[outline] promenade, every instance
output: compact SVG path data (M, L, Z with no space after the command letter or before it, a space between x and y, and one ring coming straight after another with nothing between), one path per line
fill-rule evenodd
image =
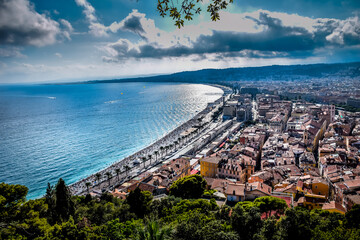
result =
M90 191L102 192L113 188L130 179L136 176L146 169L158 164L167 159L169 155L180 148L188 147L188 144L191 143L194 138L196 138L204 132L208 132L206 130L210 124L213 112L217 110L218 106L222 104L220 97L219 99L215 101L215 107L209 107L214 104L209 104L205 109L197 114L192 118L150 145L139 151L117 162L106 168L83 179L69 186L69 187L73 195L83 195ZM190 128L198 127L201 126L199 130L192 133L188 136L181 136L181 134ZM143 161L146 159L145 164Z

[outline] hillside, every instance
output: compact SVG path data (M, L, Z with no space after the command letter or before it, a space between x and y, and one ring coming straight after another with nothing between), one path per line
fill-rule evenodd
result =
M356 78L360 77L360 62L355 62L353 63L319 64L303 65L295 65L279 66L279 65L260 67L231 68L225 69L207 69L196 71L190 71L182 72L166 75L123 79L103 80L88 81L87 83L127 82L176 82L209 83L232 81L236 81L240 80L245 81L254 81L267 79L288 81L289 80L300 80L312 78L327 78L331 77L352 78Z

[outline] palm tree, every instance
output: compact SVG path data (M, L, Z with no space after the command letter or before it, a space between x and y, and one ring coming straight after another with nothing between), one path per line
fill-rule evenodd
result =
M128 175L128 172L131 168L127 165L125 165L124 168L125 168L126 176Z
M171 230L171 228L166 227L164 228L160 227L158 222L156 221L150 221L145 228L142 228L138 230L138 239L141 240L163 240L167 238L170 234Z
M117 176L118 182L119 180L119 175L121 171L120 168L116 168L115 171Z
M86 185L88 194L89 194L89 188L91 185L91 183L90 182L86 182L85 185Z
M150 164L151 166L152 155L148 155L148 159L150 160Z
M163 155L164 147L162 145L160 148L161 155Z
M97 180L98 184L100 183L101 175L100 173L96 173L95 176Z
M109 183L109 187L111 183L110 180L112 177L112 176L111 172L106 172L105 175L107 176Z
M157 163L158 157L158 153L160 152L156 151L154 152L155 156L155 160Z
M144 165L143 167L145 168L145 164L147 160L146 157L142 157L142 161Z

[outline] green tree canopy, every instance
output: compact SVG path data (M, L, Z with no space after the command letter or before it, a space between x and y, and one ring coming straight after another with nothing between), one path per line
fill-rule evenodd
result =
M256 207L252 207L247 211L246 212L242 206L237 204L233 209L231 216L231 224L233 228L239 235L241 239L249 239L249 240L253 239L256 233L258 233L262 226L261 216L260 209Z
M130 206L130 211L131 211L141 218L148 212L149 212L150 203L152 199L153 198L151 193L147 191L142 191L138 188L137 188L133 191L131 191L126 199L126 201Z
M352 228L359 228L360 230L360 205L354 205L350 211L346 213L346 215L347 225Z
M74 208L74 204L71 198L71 195L70 191L66 185L64 179L60 178L55 188L55 208L57 216L63 220L68 220L70 216L74 214L75 210Z
M311 230L310 221L311 218L310 213L307 209L302 208L298 208L290 209L290 208L286 210L285 215L281 220L279 224L281 236L285 239L300 240L307 239L311 239L312 234Z
M219 209L212 200L201 199L183 199L172 196L163 198L159 200L152 200L151 192L136 190L130 193L126 201L114 197L110 194L104 194L99 198L94 198L82 196L70 196L64 181L60 180L56 187L48 186L47 196L34 200L24 201L25 197L26 187L4 184L0 185L1 190L0 201L2 215L0 221L0 239L162 239L185 240L274 240L298 239L321 240L360 240L359 213L359 206L355 206L345 215L318 209L312 211L302 208L288 208L283 216L278 219L273 216L261 219L262 212L273 211L280 208L271 198L260 198L255 202L239 203L233 207L225 206ZM59 203L63 203L70 200L60 208L70 216L67 218L59 213ZM56 220L52 221L49 215L49 209L54 209ZM76 213L70 215L72 205ZM58 202L59 198L64 200Z
M202 176L198 175L190 175L179 179L172 184L170 188L170 195L177 197L192 199L198 198L202 196L206 187L206 182Z
M159 223L156 221L149 221L147 225L143 228L140 228L138 231L138 238L136 239L143 240L161 240L170 239L167 237L169 237L171 230L171 228L167 227L161 227Z
M254 200L254 205L258 207L262 213L266 213L267 216L270 216L272 212L273 211L274 211L278 214L282 214L285 210L287 207L286 201L285 200L270 196L263 196L265 197L261 197Z
M20 185L14 185L2 183L0 183L0 222L7 221L11 218L17 213L19 208L24 201L28 191L28 188L24 186Z
M15 205L18 203L25 201L25 198L28 192L28 188L25 186L16 184L14 185L2 183L0 183L0 196L2 196L1 201L0 201L3 206L8 206Z

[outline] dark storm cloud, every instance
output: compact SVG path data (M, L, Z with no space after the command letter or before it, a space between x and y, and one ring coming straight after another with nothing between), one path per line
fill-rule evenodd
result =
M143 39L148 41L148 38L147 33L151 33L152 32L150 31L155 30L155 25L153 21L151 20L146 19L145 14L141 13L134 9L126 18L119 22L114 22L109 26L108 27L104 26L104 27L106 31L110 31L114 33L119 31L126 31L131 32L137 35ZM150 30L149 27L152 27L152 30Z
M142 25L140 21L142 17L142 16L132 14L128 19L127 17L123 23L123 28L121 29L131 31L135 33L141 34L145 32Z

